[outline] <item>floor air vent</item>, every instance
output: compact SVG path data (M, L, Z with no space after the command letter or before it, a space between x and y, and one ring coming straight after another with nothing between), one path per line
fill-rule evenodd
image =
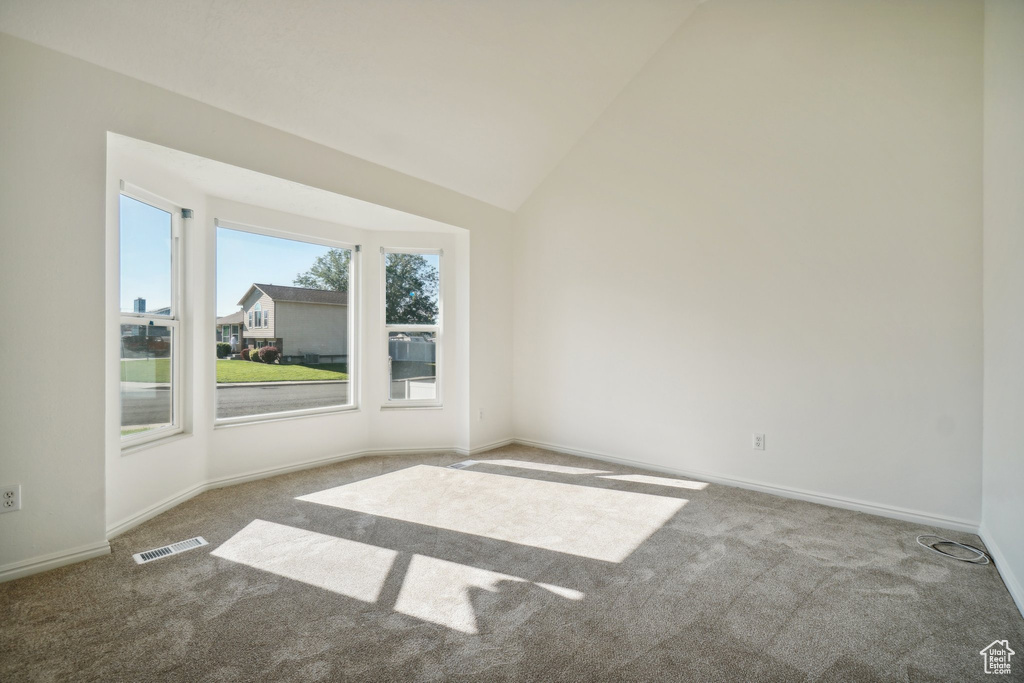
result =
M449 468L454 469L463 469L477 464L477 461L473 460L466 460L459 462L446 466Z
M209 543L202 537L195 537L190 539L132 555L137 564L144 564L165 557L180 553L194 548L203 546Z

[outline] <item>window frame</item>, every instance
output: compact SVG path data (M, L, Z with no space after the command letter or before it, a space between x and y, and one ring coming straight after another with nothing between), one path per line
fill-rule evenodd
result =
M183 331L184 285L184 208L173 202L121 179L118 194L117 228L118 260L118 303L117 332L120 339L122 325L147 326L151 323L169 329L171 333L170 361L171 365L171 419L170 424L140 433L120 437L120 448L123 453L136 447L180 434L184 431L183 398L184 393L183 376L184 335ZM169 313L165 315L121 311L121 247L122 219L120 205L121 195L171 214L171 259L170 276L171 284ZM120 424L124 409L121 388L121 355L119 351L117 364L118 420Z
M381 246L380 251L380 306L383 354L384 358L385 400L381 409L443 408L443 390L442 372L443 366L444 277L443 268L445 251L441 248L422 248L418 247L402 248ZM386 276L387 258L388 254L405 254L434 255L438 256L438 276L437 299L438 311L436 324L388 324L387 317L386 291L387 285ZM391 360L389 348L389 337L391 332L433 332L435 348L435 399L395 399L391 397Z
M248 424L336 413L360 411L360 391L361 373L359 369L360 352L359 313L356 309L360 304L361 245L302 233L242 223L226 219L214 218L215 229L221 228L268 237L302 242L330 248L345 249L351 252L349 276L349 294L347 307L349 398L349 404L221 418L217 416L216 385L216 372L213 379L214 385L213 417L215 429ZM212 308L216 317L216 287L217 271L214 266L214 285L212 289ZM217 263L217 251L219 247L215 235L213 262ZM252 338L246 340L255 343L260 340ZM251 325L249 329L259 329ZM247 313L252 314L251 307Z

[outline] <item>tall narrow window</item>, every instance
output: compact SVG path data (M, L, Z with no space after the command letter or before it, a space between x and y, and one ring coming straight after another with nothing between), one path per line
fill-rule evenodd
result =
M120 296L120 393L122 446L126 447L181 432L181 333L180 259L182 232L181 209L146 193L124 185L119 200Z
M384 249L383 256L385 339L388 367L388 403L395 405L439 405L441 400L439 374L442 324L440 262L443 253L439 250L394 250Z
M355 303L355 247L294 238L285 233L217 221L217 317L236 316L248 321L237 342L237 350L230 357L216 360L216 416L218 423L239 422L340 410L353 407L356 393L353 389Z

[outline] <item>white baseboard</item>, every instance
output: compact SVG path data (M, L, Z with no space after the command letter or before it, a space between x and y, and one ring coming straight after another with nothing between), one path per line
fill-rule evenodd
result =
M243 474L212 479L192 486L116 523L108 528L107 536L109 540L198 495L207 491L302 470L315 468L367 456L377 456L440 453L454 453L462 456L470 454L468 450L449 447L430 447L424 448L390 449L368 449L309 460L282 466L277 466L256 470ZM503 446L512 441L508 440Z
M602 453L571 448L560 445L516 438L514 443L597 460L610 462L702 480L713 483L737 487L844 509L852 510L925 525L977 534L979 530L979 523L971 520L946 517L898 507L818 493L745 479L698 471L661 466Z
M1007 561L999 546L992 537L986 525L982 523L979 534L995 565L1006 587L1022 616L1024 616L1024 587Z
M82 546L65 551L60 551L13 563L0 567L0 583L19 578L108 554L111 552L108 541L103 541L96 543Z
M750 490L893 518L934 527L979 533L979 523L970 520L945 517L908 509L774 485L756 481L699 471L661 466L599 452L582 450L545 442L508 438L473 448L441 447L361 450L287 465L265 468L238 475L216 478L194 485L110 526L107 535L109 540L206 491L301 470L315 468L361 457L433 453L452 453L462 457L472 456L512 444L519 444L587 458L667 473ZM0 581L21 577L110 552L109 543L104 543L40 557L0 567ZM1024 601L1020 583L1005 565L1000 571L1019 608ZM982 537L999 565L1001 554L988 537Z
M508 439L501 440L473 448L460 454L468 456L473 456L477 455L506 446L511 445L516 441L511 438L506 438Z
M135 514L130 516L107 528L107 537L108 541L136 526L141 524L174 507L208 490L206 484L198 484L171 496Z
M371 450L361 450L317 459L309 460L282 466L277 466L255 470L245 474L222 477L210 480L204 485L204 490L211 490L294 472L328 465L370 455L380 454Z

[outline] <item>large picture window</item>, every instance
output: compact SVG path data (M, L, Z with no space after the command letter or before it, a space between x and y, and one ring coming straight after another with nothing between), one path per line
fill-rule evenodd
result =
M128 447L181 431L181 264L182 210L137 188L123 184L119 199L120 399L121 447Z
M353 371L355 367L353 343L357 246L303 239L275 231L217 221L217 327L223 330L228 324L240 326L216 362L216 418L219 423L241 422L264 418L276 418L346 409L354 406Z
M439 374L442 324L441 297L441 273L440 262L443 254L440 250L396 249L383 249L384 339L387 353L388 405L439 405L441 401Z

